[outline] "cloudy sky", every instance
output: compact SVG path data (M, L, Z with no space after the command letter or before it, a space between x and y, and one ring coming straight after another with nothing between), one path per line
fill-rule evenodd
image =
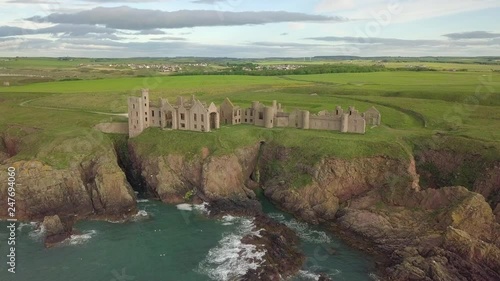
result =
M97 57L164 57L187 56L222 57L304 57L328 55L388 56L500 56L500 0L255 0L63 0L0 0L0 56L74 56Z

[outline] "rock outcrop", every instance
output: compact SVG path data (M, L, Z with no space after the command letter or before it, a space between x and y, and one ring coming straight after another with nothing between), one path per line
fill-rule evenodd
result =
M72 230L73 221L67 217L63 222L57 214L53 216L46 216L43 221L42 226L45 231L45 236L44 243L47 248L53 247L55 245L63 241L71 236L73 229Z
M261 174L261 182L267 197L289 211L310 223L318 223L333 220L340 205L373 189L396 183L401 184L410 189L413 182L412 176L408 170L408 164L404 161L381 157L364 158L349 160L330 158L324 159L313 165L308 165L300 162L294 163L291 171L281 171L278 175L269 170L275 165L289 165L291 160L288 156L289 148L267 145L259 165L262 169ZM311 182L304 188L290 188L295 174L302 174L311 178Z
M147 189L163 201L169 203L179 203L190 199L188 195L192 195L206 201L210 201L225 198L242 199L255 197L254 192L247 187L247 182L255 167L259 149L259 145L238 149L233 154L218 156L211 155L206 147L199 154L191 157L175 154L163 156L152 155L148 156L140 155L133 145L129 147L135 172L140 177Z
M302 219L311 223L325 223L331 225L337 232L363 249L384 256L380 265L381 272L387 280L500 280L498 258L500 226L496 221L492 210L482 195L470 191L463 187L449 187L421 190L418 186L418 176L411 167L411 161L378 157L346 160L342 159L326 158L313 165L297 162L290 163L289 148L269 146L260 163L263 187L266 195L280 207ZM293 187L294 174L307 174L312 179L301 187ZM275 169L276 165L289 167L287 172L276 175L265 169Z
M417 160L417 169L422 178L425 185L431 188L439 188L443 186L460 185L465 185L475 192L482 194L493 210L500 204L500 161L496 160L487 159L483 156L471 153L458 153L454 151L443 149L426 149L417 152L416 156Z
M61 214L65 216L74 215L80 218L90 217L100 219L120 220L136 212L136 203L135 196L131 187L128 183L123 172L117 164L113 150L105 154L97 156L91 160L80 163L73 163L70 167L63 169L57 169L38 160L24 161L12 161L0 166L1 170L6 171L8 167L16 167L16 215L19 220L40 221L45 217ZM0 203L0 217L7 218L6 200ZM0 173L0 182L7 182L7 173ZM6 198L8 188L1 188L0 193L2 198Z
M273 220L263 213L260 205L257 201L248 199L238 200L219 199L211 202L208 206L210 216L219 218L225 215L242 216L252 218L253 222L253 230L259 233L244 236L241 241L244 244L254 245L257 251L265 253L257 268L248 270L246 274L237 279L248 281L258 281L262 280L266 281L285 280L290 277L296 275L305 261L305 256L299 251L299 239L296 233L284 225Z

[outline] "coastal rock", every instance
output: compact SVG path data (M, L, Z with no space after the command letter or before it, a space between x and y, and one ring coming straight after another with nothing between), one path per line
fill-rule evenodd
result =
M229 214L235 216L244 216L251 217L263 214L262 207L258 201L254 200L245 199L241 200L229 199L216 199L218 200L213 200L208 204L209 216L215 218L219 218L225 215Z
M187 156L172 154L164 156L150 155L141 155L133 145L129 146L135 169L140 176L148 190L163 201L169 203L181 203L191 199L186 196L191 193L194 197L198 197L205 201L210 201L225 198L242 199L255 197L254 191L247 188L246 184L256 165L259 147L259 143L255 145L239 149L228 155L211 155L207 148L202 149L199 155Z
M241 200L227 199L220 199L212 201L208 204L209 216L213 218L220 218L226 215L248 217L252 218L254 226L254 231L258 231L258 235L253 234L243 237L242 243L254 245L259 252L265 252L263 259L259 266L255 269L251 269L243 276L237 280L253 281L262 280L266 281L283 280L296 274L301 268L306 258L299 249L299 239L296 233L283 224L275 221L263 213L259 201L248 199Z
M364 250L383 257L380 261L380 275L389 280L500 280L498 251L500 228L495 219L494 213L482 195L472 192L461 186L421 189L415 168L422 164L404 160L379 157L346 160L331 158L324 159L313 165L306 165L290 158L293 153L289 148L269 147L267 153L263 153L263 163L259 164L266 195L281 208L308 222L333 224L334 228L354 245L359 245ZM311 181L298 188L293 186L293 175L299 173L310 175ZM448 163L443 159L439 158L444 170L453 173L460 163ZM272 170L278 165L290 167L281 174L273 174ZM429 180L424 174L424 182Z
M471 186L471 190L484 196L492 209L496 209L496 205L500 203L500 165L500 161L493 161L476 154L470 153L458 153L455 151L444 149L439 149L424 149L416 153L417 163L417 171L426 185L431 188L440 188L444 186L464 184Z
M101 219L119 220L136 213L136 205L135 196L123 173L116 162L116 158L111 151L107 154L101 155L89 161L63 169L57 169L37 160L12 162L7 165L0 165L0 169L5 171L9 166L16 167L16 216L18 220L35 221L40 221L46 216L61 214L66 216L73 215L83 218L90 217ZM7 218L7 201L1 200L0 205L0 217ZM6 198L7 189L5 185L0 191L1 198ZM7 173L0 173L1 182L7 182Z
M382 157L361 158L348 160L333 158L324 159L313 165L302 163L292 163L296 166L290 171L283 171L278 175L271 170L277 165L290 165L290 152L287 148L268 145L263 152L261 164L261 180L266 196L286 210L300 217L310 223L315 224L333 220L340 205L375 189L379 189L385 186L399 184L405 186L410 190L414 180L408 168L407 161ZM311 182L303 187L291 188L295 174L302 174L311 178Z
M44 243L47 248L52 247L58 243L63 241L71 236L72 232L72 228L73 222L67 218L63 223L58 215L53 216L46 216L43 221L42 226L45 230L45 236Z
M264 281L284 280L298 273L305 261L305 256L299 251L299 239L295 232L284 225L275 221L264 215L257 215L254 220L255 229L260 230L260 235L256 236L255 235L244 237L242 242L248 244L256 245L258 249L265 250L264 261L257 269L250 269L240 280L251 281L265 280Z

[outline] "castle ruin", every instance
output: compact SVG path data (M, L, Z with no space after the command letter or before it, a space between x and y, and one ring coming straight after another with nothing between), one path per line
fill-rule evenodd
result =
M251 107L243 108L235 106L227 97L219 107L212 103L208 105L197 100L194 96L186 100L182 97L178 97L176 104L171 104L165 99L160 99L158 104L151 103L149 99L149 91L145 89L140 97L130 97L128 101L129 129L129 137L136 137L149 127L157 127L163 129L209 132L219 128L220 124L227 125L249 124L265 128L284 127L317 130L327 130L362 134L366 133L366 126L377 126L381 124L381 113L373 107L362 114L352 106L345 112L339 105L334 111L322 111L317 114L312 114L306 110L295 110L291 112L284 112L282 105L273 100L272 106L267 106L257 101L253 102Z

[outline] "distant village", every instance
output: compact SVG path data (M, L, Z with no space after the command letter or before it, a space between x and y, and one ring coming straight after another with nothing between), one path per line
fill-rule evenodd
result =
M213 65L206 63L189 63L181 64L143 63L111 64L105 65L97 63L86 64L82 63L77 66L82 67L94 67L98 68L107 67L117 69L144 70L153 70L158 72L169 73L182 72L188 69L198 69L202 68L207 69L211 69L217 67L222 67L219 65ZM248 66L230 65L223 67L227 70L242 70L247 72L269 70L296 70L305 67L304 65L286 64L281 64L277 65L252 65L252 67Z

